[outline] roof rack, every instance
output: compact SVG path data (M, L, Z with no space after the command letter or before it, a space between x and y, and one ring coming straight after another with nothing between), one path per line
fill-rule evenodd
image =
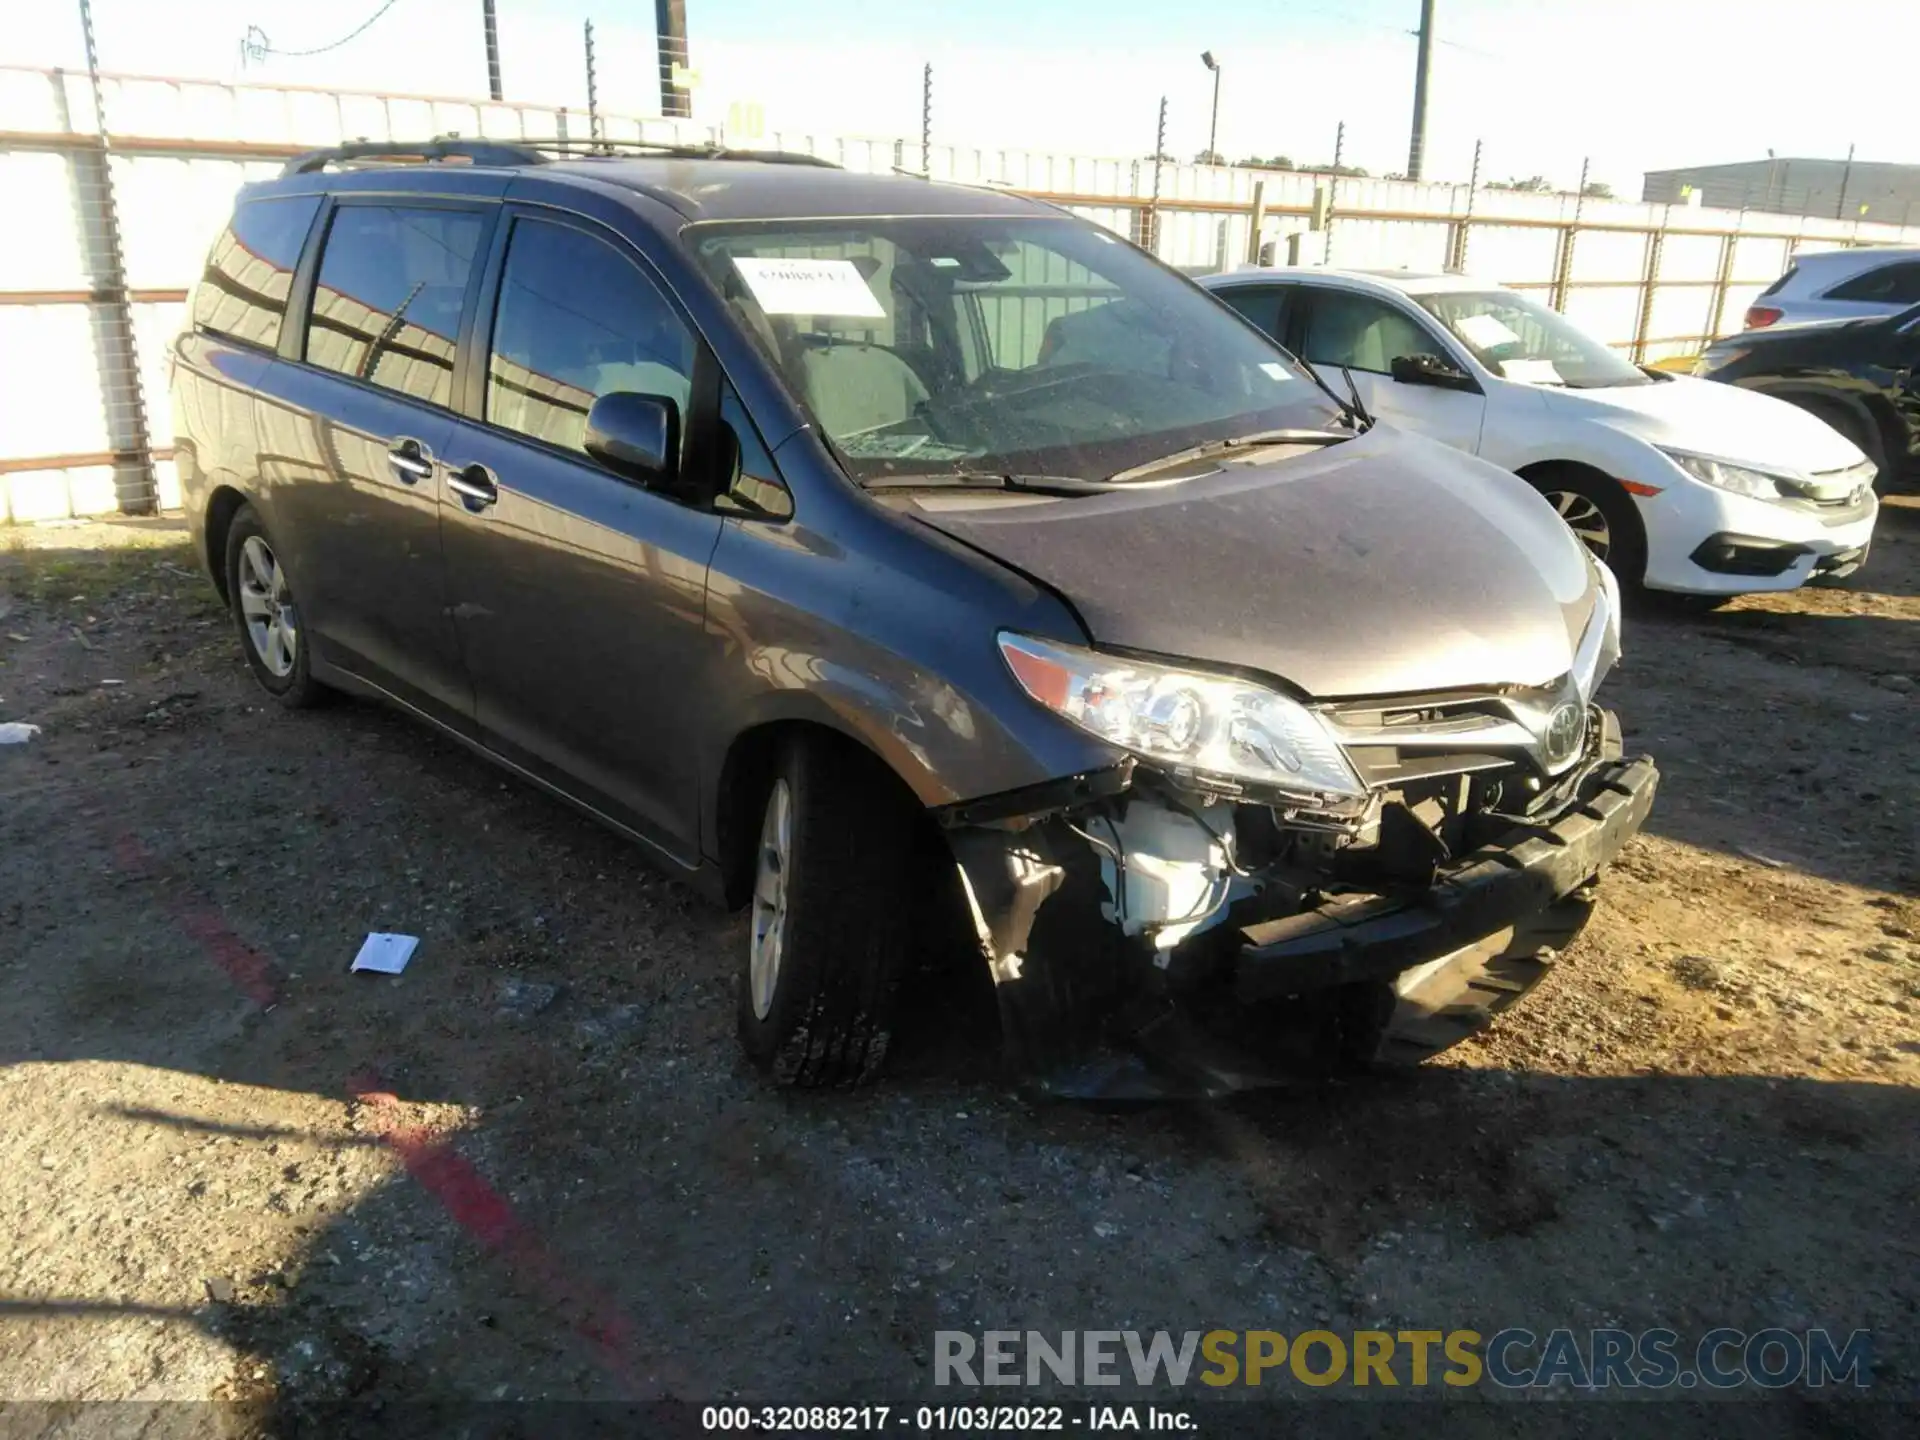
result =
M538 165L557 159L632 157L751 161L841 169L833 162L802 152L746 150L714 145L686 145L580 136L504 141L464 138L450 133L424 142L386 142L358 141L303 153L289 160L281 173L289 177L362 161L414 163L436 161L495 167Z

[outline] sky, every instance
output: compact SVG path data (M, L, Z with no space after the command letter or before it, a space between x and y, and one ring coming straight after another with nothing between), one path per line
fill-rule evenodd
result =
M754 106L768 131L918 137L923 64L933 64L935 142L1127 157L1151 154L1159 99L1168 99L1168 152L1188 159L1208 146L1214 78L1199 59L1209 49L1221 63L1217 147L1230 159L1285 154L1301 165L1332 160L1337 125L1346 122L1344 159L1381 175L1406 169L1420 0L1210 0L1204 5L1118 0L686 0L696 120L740 122ZM1588 158L1593 178L1634 197L1645 169L1754 158L1809 155L1920 163L1912 75L1920 44L1920 0L1849 0L1824 12L1799 0L1438 0L1426 178L1465 181L1478 139L1484 142L1483 180L1540 176L1571 188ZM397 0L361 33L339 44L386 0L92 0L102 68L137 73L446 95L486 94L481 0ZM582 21L594 20L601 104L609 113L658 113L653 0L498 0L506 98L585 107ZM20 0L0 40L0 64L83 65L76 0ZM254 25L277 52L244 62L240 43Z

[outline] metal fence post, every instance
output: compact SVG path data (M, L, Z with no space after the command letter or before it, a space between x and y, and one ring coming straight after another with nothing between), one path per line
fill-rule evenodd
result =
M1667 224L1670 220L1671 204L1664 210L1660 226L1648 233L1641 298L1631 352L1632 361L1637 364L1644 363L1656 293Z
M590 138L596 145L604 138L597 98L597 79L595 58L593 21L589 19L584 22L585 59Z
M1261 234L1265 217L1265 180L1255 180L1250 211L1250 226L1245 258L1248 263L1258 264L1260 260L1261 244Z
M1156 145L1153 161L1152 184L1152 196L1147 215L1143 248L1157 255L1158 251L1158 226L1162 160L1165 150L1165 139L1167 112L1167 99L1162 96L1159 106Z
M931 63L927 63L923 69L923 92L921 145L922 173L931 177L931 128L933 96Z
M1454 273L1464 272L1477 192L1482 154L1482 141L1476 140L1473 163L1469 182L1466 213L1453 226L1451 253L1447 268Z
M1329 177L1324 225L1322 265L1331 264L1332 235L1334 216L1334 203L1344 151L1344 120L1337 123L1333 170L1333 174Z
M102 390L117 505L124 514L153 514L159 507L149 428L136 345L131 299L126 280L121 230L112 174L112 154L89 0L78 0L96 130L94 146L74 153L71 162L91 280L90 314Z
M1554 279L1550 303L1555 310L1564 312L1570 286L1574 252L1582 218L1589 171L1590 160L1584 157L1573 220L1559 231Z

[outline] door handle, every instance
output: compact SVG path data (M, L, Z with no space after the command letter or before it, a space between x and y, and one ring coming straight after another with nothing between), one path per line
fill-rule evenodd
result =
M395 477L404 484L411 486L432 475L432 462L430 452L415 439L399 439L388 453L389 465Z
M493 505L498 500L498 485L492 474L482 465L474 464L456 471L449 471L446 482L449 489L460 496L469 510L476 511Z

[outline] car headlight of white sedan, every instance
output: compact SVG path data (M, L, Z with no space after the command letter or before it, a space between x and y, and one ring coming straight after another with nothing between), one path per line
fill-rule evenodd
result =
M1706 484L1731 493L1760 500L1777 500L1794 493L1805 482L1802 476L1740 465L1709 457L1662 447L1662 453L1688 475Z

